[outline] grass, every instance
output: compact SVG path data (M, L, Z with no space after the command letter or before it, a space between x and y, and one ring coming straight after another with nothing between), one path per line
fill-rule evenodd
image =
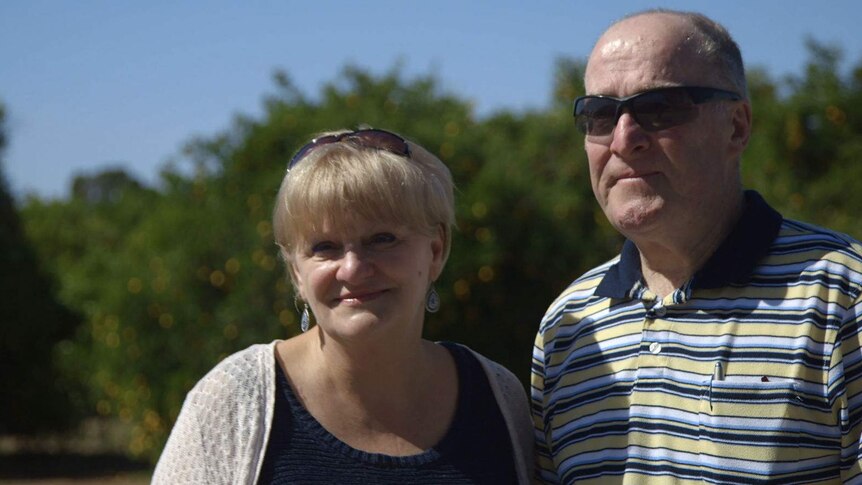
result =
M116 421L95 418L85 421L75 432L48 436L30 437L0 436L0 483L7 484L17 483L33 485L99 484L120 485L141 485L149 483L152 467L149 463L132 459L123 452L127 437L124 426Z
M0 483L57 484L87 484L91 483L108 484L148 484L151 470L148 464L134 461L122 455L85 455L69 453L16 453L8 455L0 455Z

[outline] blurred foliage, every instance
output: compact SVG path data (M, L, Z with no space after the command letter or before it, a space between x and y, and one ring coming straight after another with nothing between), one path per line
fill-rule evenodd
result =
M27 239L3 173L3 164L0 158L0 269L0 379L0 386L4 397L0 401L0 434L26 434L62 430L74 424L80 416L74 411L83 409L80 388L60 372L55 357L55 344L71 336L81 319L58 301L54 281L40 270L38 260L32 244ZM4 108L0 104L0 155L5 147Z
M758 190L787 217L814 222L858 237L862 235L862 221L854 209L862 202L862 194L857 188L858 181L862 179L862 88L862 64L858 64L847 74L841 74L841 53L839 49L807 40L810 59L803 75L788 77L783 84L777 83L760 71L750 76L750 89L754 107L754 130L751 143L743 160L743 174L747 185ZM779 88L785 88L788 95L779 97Z
M285 73L276 73L273 93L264 99L264 114L258 119L239 117L226 132L191 141L182 152L186 167L164 169L159 188L148 188L118 170L75 179L71 199L49 202L30 197L22 209L27 231L42 261L42 271L59 283L59 299L84 318L75 335L53 346L70 380L84 384L92 411L117 416L133 425L132 454L156 457L189 388L221 358L253 343L289 337L299 332L291 291L273 243L270 215L274 197L292 151L317 132L365 124L399 131L439 155L449 166L457 183L457 225L451 259L438 285L444 308L426 319L426 337L464 342L510 368L526 382L533 336L546 306L576 275L616 254L622 241L594 202L581 137L574 132L570 101L582 92L583 61L559 60L547 109L516 113L501 111L478 120L469 101L442 91L435 77L406 78L398 67L378 76L349 66L313 99L300 92ZM757 69L749 74L755 114L754 136L743 162L746 185L758 189L785 214L860 235L862 223L856 216L858 192L853 189L862 156L862 65L847 76L839 75L840 51L810 41L811 61L804 74L778 82Z

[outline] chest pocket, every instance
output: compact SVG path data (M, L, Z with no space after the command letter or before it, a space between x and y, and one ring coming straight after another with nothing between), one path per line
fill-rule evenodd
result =
M758 377L749 377L729 376L723 380L705 381L700 406L700 438L705 441L737 446L741 453L753 454L767 460L793 460L799 458L798 451L808 423L803 419L809 407L794 380L773 378L765 383Z

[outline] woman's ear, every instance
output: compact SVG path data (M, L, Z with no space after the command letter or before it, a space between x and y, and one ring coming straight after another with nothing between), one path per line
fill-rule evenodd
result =
M445 264L445 252L447 237L447 230L445 224L439 224L431 239L431 246L432 258L430 274L432 281L435 281L440 275Z
M285 263L287 273L294 288L294 292L298 297L304 301L302 279L300 274L296 269L294 257L285 248L281 248L281 255Z

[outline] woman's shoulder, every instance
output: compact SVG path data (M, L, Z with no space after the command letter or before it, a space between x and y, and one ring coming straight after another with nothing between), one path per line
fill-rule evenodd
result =
M200 379L188 394L154 473L153 484L196 483L250 483L255 472L254 451L264 444L271 416L271 401L274 396L274 343L254 345L225 358Z
M274 351L275 342L266 344L256 344L230 355L217 364L202 378L196 384L189 394L188 399L192 401L208 401L226 396L235 396L239 393L245 394L265 391L267 377L274 373L275 360Z
M453 344L471 353L480 363L487 376L493 392L509 431L516 462L516 468L519 478L519 483L530 483L532 475L533 445L533 428L526 391L519 379L509 370L501 364L462 344Z
M518 378L511 371L501 364L485 356L479 352L463 344L451 342L444 342L448 346L452 346L460 348L471 354L478 360L489 379L494 384L502 386L505 388L520 388L523 393L523 389Z

